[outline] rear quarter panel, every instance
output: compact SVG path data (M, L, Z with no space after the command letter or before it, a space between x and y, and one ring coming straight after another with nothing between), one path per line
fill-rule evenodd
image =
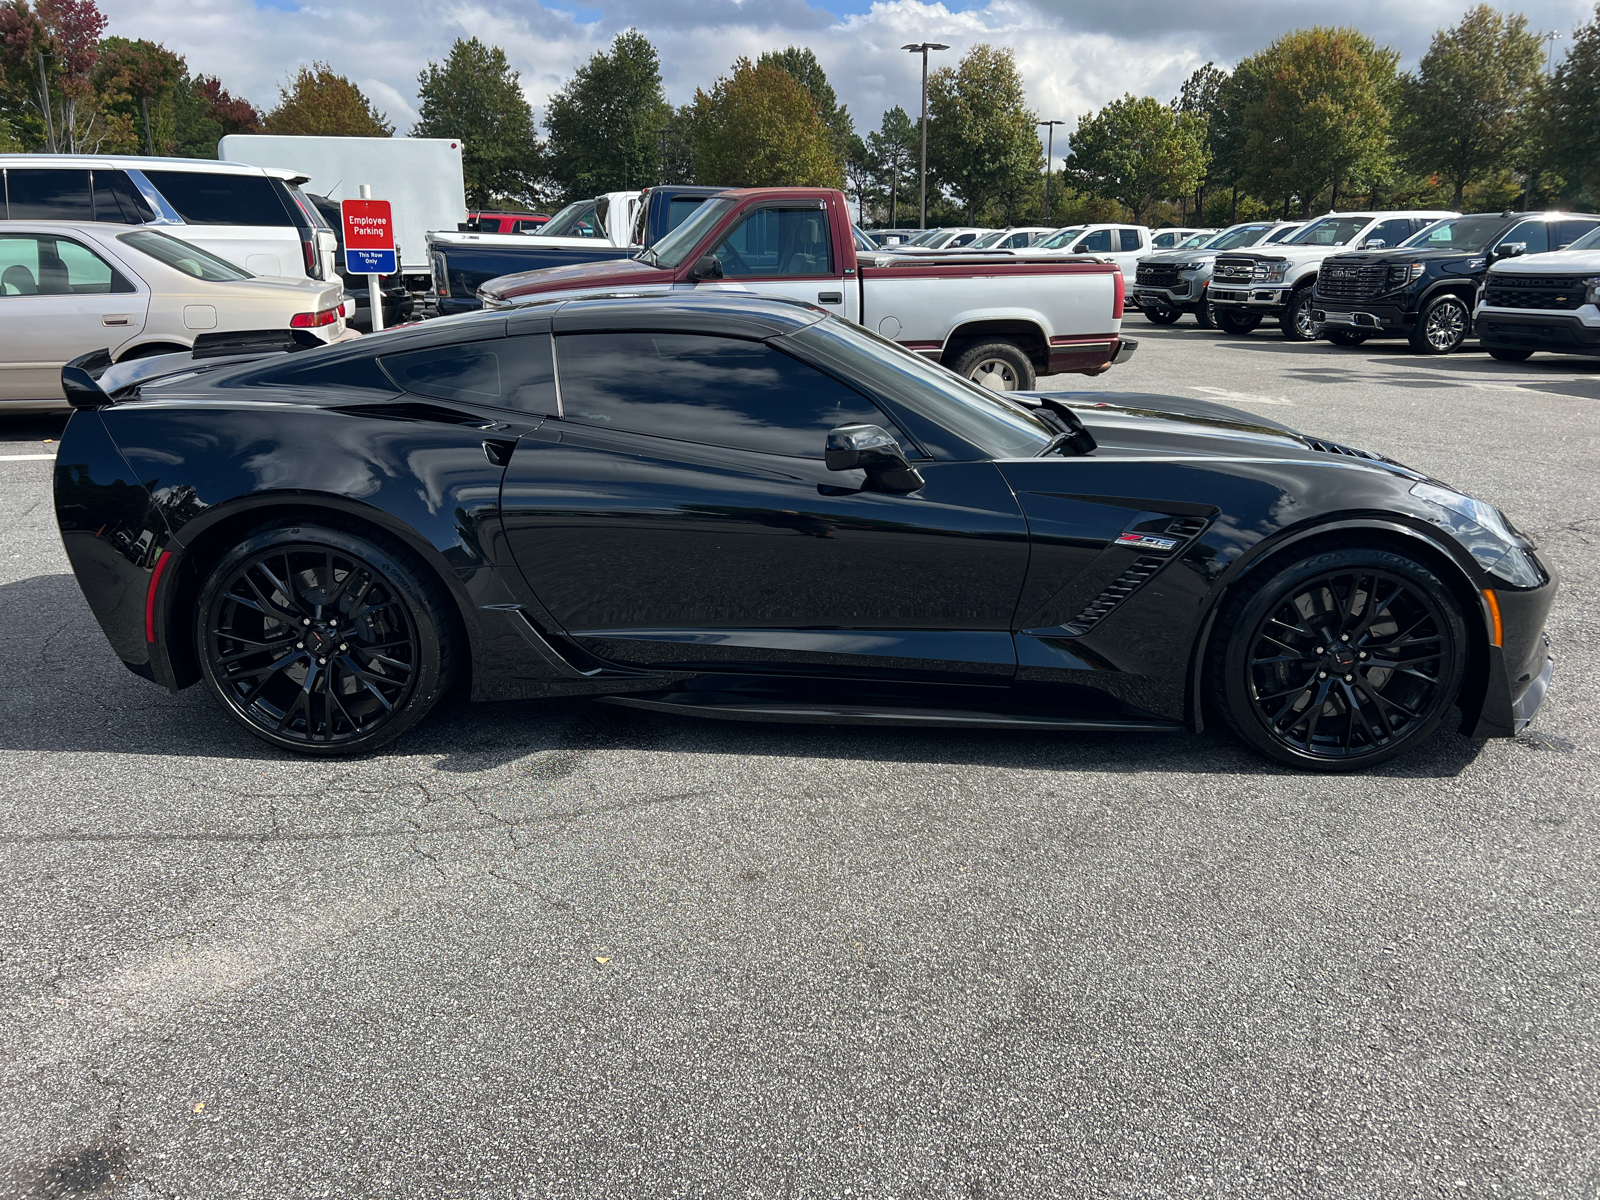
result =
M1047 338L1117 334L1121 321L1114 314L1117 268L1106 264L1066 263L944 264L925 268L914 265L862 266L862 324L875 331L890 318L901 327L894 338L903 343L942 346L954 330L967 322L1002 319L1031 320L1039 325Z

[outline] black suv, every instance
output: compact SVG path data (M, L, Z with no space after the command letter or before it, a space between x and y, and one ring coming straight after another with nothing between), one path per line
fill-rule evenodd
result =
M1416 352L1445 355L1457 349L1470 333L1474 296L1492 262L1515 255L1561 250L1600 225L1600 216L1589 214L1504 212L1460 216L1437 221L1396 247L1339 254L1323 260L1315 285L1312 318L1322 324L1322 336L1337 344L1356 347L1371 337L1406 337Z

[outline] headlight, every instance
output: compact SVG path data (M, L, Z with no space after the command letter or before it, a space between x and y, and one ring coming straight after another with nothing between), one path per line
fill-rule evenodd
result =
M1180 272L1190 272L1199 270L1202 264L1195 262L1186 262L1182 263L1174 264L1174 269Z
M1407 264L1399 264L1391 265L1388 270L1388 282L1391 287L1402 286L1421 277L1425 271L1425 265L1419 261Z
M1600 276L1590 276L1579 281L1585 288L1585 304L1600 304Z
M1497 509L1481 501L1430 482L1419 482L1412 487L1411 494L1427 502L1440 513L1433 521L1447 530L1462 544L1485 571L1515 586L1531 588L1541 586L1545 581L1542 573L1521 546Z
M1256 266L1254 272L1254 281L1264 283L1283 283L1290 265L1286 263L1263 263Z

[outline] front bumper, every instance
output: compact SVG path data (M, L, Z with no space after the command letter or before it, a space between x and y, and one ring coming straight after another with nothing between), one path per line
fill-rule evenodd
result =
M1600 356L1600 326L1586 324L1578 314L1526 313L1478 308L1473 325L1482 347L1521 350L1541 350Z
M1198 280L1180 280L1178 285L1167 287L1135 284L1130 290L1129 295L1140 303L1141 307L1147 303L1170 307L1186 312L1194 311L1205 292L1204 283Z
M1416 315L1395 304L1371 303L1351 304L1345 301L1336 305L1320 301L1314 301L1313 319L1329 327L1373 334L1388 332L1407 335L1415 325Z
M1208 299L1218 307L1280 316L1287 308L1292 289L1285 285L1276 285L1219 283L1214 280L1208 291Z
M1500 615L1501 642L1488 648L1482 703L1475 712L1463 699L1462 733L1473 738L1514 737L1526 727L1547 693L1554 669L1545 626L1560 581L1556 572L1540 558L1540 564L1548 578L1544 586L1529 589L1495 588L1492 594Z

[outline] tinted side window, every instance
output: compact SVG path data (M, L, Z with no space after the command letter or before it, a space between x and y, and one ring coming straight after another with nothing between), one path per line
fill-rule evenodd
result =
M1547 223L1541 220L1528 220L1520 223L1503 236L1498 244L1514 243L1521 242L1526 243L1526 253L1532 255L1546 252L1550 249Z
M1112 251L1112 230L1098 230L1087 235L1077 244L1076 249L1086 253L1104 253Z
M392 396L399 390L379 368L376 360L369 356L328 363L317 361L309 364L293 363L224 380L219 386L231 387L278 386L292 388L323 388L352 393L377 393L384 396ZM352 399L365 399L369 397L356 395Z
M1141 232L1136 229L1124 228L1118 231L1120 236L1120 250L1126 252L1144 249Z
M667 228L668 232L674 230L705 201L706 197L681 197L672 199L669 205Z
M1374 240L1382 240L1386 247L1396 247L1416 230L1415 222L1408 218L1384 220L1362 236L1360 248L1364 248L1367 242Z
M478 403L536 413L555 414L557 405L549 334L530 335L437 347L386 356L379 360L385 372L402 390L416 395Z
M1156 249L1165 249L1174 247L1177 243L1177 235L1174 233L1157 233L1152 238L1152 247Z
M130 224L140 224L152 219L154 214L123 171L97 170L93 172L93 198L96 221Z
M821 459L827 431L841 425L863 423L894 429L882 412L860 394L807 365L761 343L697 335L653 333L566 334L558 340L564 419L572 422L675 439L782 455Z
M795 209L763 208L747 215L726 237L712 254L722 265L724 276L730 278L757 277L814 276L831 274L832 268L826 214L819 206Z
M1599 226L1600 222L1593 220L1569 220L1559 222L1556 228L1556 244L1553 249L1564 249Z
M268 177L201 172L149 170L144 174L187 223L244 226L292 227L296 224Z
M11 168L6 173L9 218L15 220L59 220L90 221L94 219L88 170L74 169L41 169Z

